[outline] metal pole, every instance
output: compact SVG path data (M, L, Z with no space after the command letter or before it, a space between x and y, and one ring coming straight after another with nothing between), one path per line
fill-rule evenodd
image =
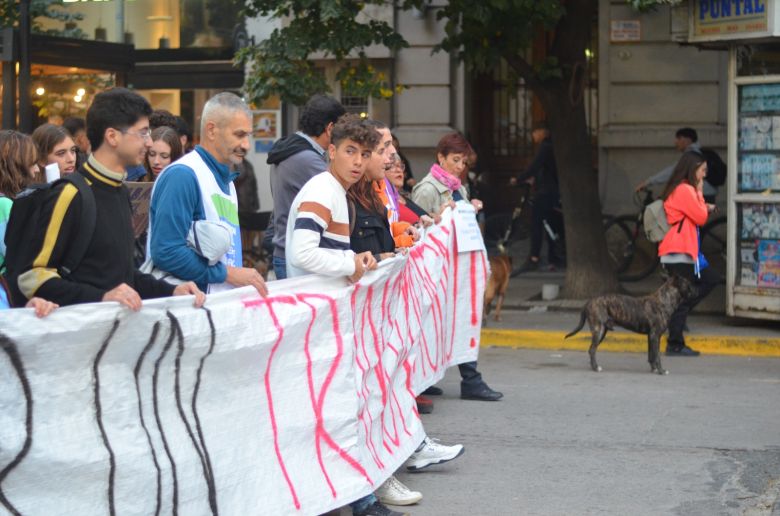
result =
M31 87L32 85L30 71L30 36L31 32L30 5L30 0L21 0L20 5L19 42L19 123L20 131L28 134L32 131L33 117L33 108L31 98Z
M3 83L2 104L2 129L16 129L16 78L15 61L7 61L2 64Z

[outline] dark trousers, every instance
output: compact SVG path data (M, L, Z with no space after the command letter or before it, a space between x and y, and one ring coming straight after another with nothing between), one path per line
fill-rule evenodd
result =
M681 347L684 343L683 330L685 326L688 314L700 301L706 297L719 282L719 277L708 268L700 271L700 277L696 278L694 264L664 264L663 266L668 272L685 278L692 282L697 288L697 294L692 298L680 304L676 311L672 314L669 325L668 331L669 335L668 342L673 347Z
M474 392L485 382L483 382L481 373L477 369L477 361L459 364L459 370L462 378L461 385L461 393Z
M556 221L558 217L555 210L559 202L559 195L556 193L540 193L534 196L531 226L531 241L530 256L538 258L540 255L543 239L546 237L548 244L548 258L551 263L560 258L557 248L557 242L553 240L544 227L544 221L546 220L553 230L558 233L558 239L562 238L562 233Z

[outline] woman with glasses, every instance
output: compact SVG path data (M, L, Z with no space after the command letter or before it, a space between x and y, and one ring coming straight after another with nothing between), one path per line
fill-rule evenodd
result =
M390 169L386 171L386 179L395 189L397 196L399 221L417 224L422 217L428 217L429 215L426 211L412 201L408 192L403 189L405 182L405 171L406 167L403 161L397 155ZM434 219L437 224L440 220L440 216L435 214Z

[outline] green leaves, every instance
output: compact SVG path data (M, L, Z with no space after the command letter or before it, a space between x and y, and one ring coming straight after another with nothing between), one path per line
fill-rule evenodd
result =
M282 28L276 29L268 39L237 53L236 62L249 67L245 88L248 98L257 103L273 95L280 95L284 100L299 104L315 93L329 91L322 69L315 65L315 58L334 59L341 65L336 77L345 94L389 98L394 92L388 77L378 74L370 64L366 51L371 45L379 45L394 51L408 46L408 42L387 22L392 20L392 4L382 0L249 0L246 10L246 14L270 16L282 20ZM379 9L380 15L382 7L389 16L370 16Z
M575 63L573 59L582 59L582 52L568 53L555 45L559 23L566 14L566 4L572 9L597 2L590 0L451 0L432 6L428 0L247 0L245 12L248 16L269 16L282 21L282 28L275 30L270 38L240 52L236 57L237 63L249 65L245 89L249 98L256 102L277 94L285 101L301 103L314 93L328 91L327 80L313 59L335 59L340 65L336 77L346 94L387 98L404 88L393 88L391 81L372 70L366 50L373 45L380 45L394 52L409 45L392 25L394 5L401 9L433 10L437 19L444 22L444 36L433 51L446 51L476 71L492 70L502 60L507 61L518 74L537 85L563 78ZM546 59L528 59L531 45L541 34L547 38ZM625 0L638 9L647 9L658 4L674 4L681 0ZM581 19L575 23L592 24L592 19Z

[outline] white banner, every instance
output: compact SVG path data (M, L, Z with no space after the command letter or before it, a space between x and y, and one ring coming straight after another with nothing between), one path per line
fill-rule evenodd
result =
M28 310L0 311L0 512L29 515L131 515L176 514L188 515L321 514L373 491L404 462L424 436L414 397L443 376L447 367L477 358L487 264L484 252L457 253L452 218L448 215L408 255L387 261L354 286L341 279L312 276L269 283L270 295L263 300L250 287L209 296L204 310L192 308L190 299L172 298L146 302L138 314L109 303L63 307L41 321Z

